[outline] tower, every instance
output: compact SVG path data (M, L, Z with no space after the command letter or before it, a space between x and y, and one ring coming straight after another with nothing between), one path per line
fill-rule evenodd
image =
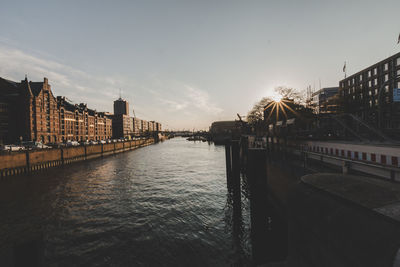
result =
M125 115L129 116L129 106L128 102L120 97L120 98L114 101L114 115Z

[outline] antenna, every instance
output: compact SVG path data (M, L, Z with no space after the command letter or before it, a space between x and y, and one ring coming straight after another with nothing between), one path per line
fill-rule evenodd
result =
M119 90L119 97L121 100L121 87Z

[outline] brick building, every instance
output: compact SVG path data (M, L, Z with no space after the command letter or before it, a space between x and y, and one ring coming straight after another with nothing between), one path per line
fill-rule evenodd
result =
M15 82L0 78L0 144L17 143L20 141L40 141L44 143L53 143L64 142L70 140L80 141L93 140L102 140L122 137L139 136L156 130L157 126L157 122L149 122L135 118L129 117L128 102L120 98L114 102L114 114L99 112L88 108L86 104L73 104L64 97L59 96L56 98L53 94L47 78L44 78L43 82L31 82L26 78L20 82Z
M26 78L19 83L0 78L0 143L16 143L19 141L40 141L44 143L55 143L70 140L84 141L85 140L98 140L111 138L112 134L111 118L106 115L87 108L86 104L72 104L66 101L65 97L55 97L52 92L47 78L44 78L43 82L31 82Z
M59 112L57 108L57 102L46 77L43 82L28 82L27 77L19 83L7 80L1 78L0 83L1 108L0 119L1 128L0 130L3 142L9 143L13 142L33 140L41 141L46 143L53 142L57 142L59 131Z
M341 107L343 112L352 114L377 127L387 132L398 132L400 129L400 99L398 98L400 85L400 52L350 76L340 81L339 86L339 94Z
M101 140L110 139L112 136L112 119L103 112L97 112L94 110L87 108L87 105L83 103L79 104L73 104L67 101L65 97L57 97L58 106L60 110L60 141L74 140L78 141L93 140Z
M134 131L133 131L135 136L140 136L142 133L142 120L138 118L133 117L132 119L133 123L133 127Z

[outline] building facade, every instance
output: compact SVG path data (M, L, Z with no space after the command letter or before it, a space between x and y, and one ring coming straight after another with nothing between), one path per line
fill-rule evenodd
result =
M338 97L339 87L329 87L327 88L323 88L312 94L311 101L311 106L314 112L314 113L318 114L329 113L337 113L339 108Z
M159 127L155 121L149 122L135 118L129 117L129 106L128 102L120 98L114 102L114 114L101 112L88 108L86 104L74 104L66 98L60 96L56 97L54 96L47 78L44 78L43 82L34 82L30 81L26 78L20 82L15 82L0 78L0 144L17 143L21 141L40 141L44 143L55 143L69 141L80 141L101 140L124 137L139 136L155 131Z
M400 52L390 57L350 76L344 79L339 82L339 95L342 112L353 114L366 122L378 128L387 132L399 132L400 126Z
M120 114L114 114L112 118L112 126L113 138L124 138L129 137L133 135L133 124L132 117L131 119L128 115Z
M63 97L56 97L54 96L47 78L44 78L43 82L31 82L26 78L20 82L14 82L0 78L0 143L17 143L20 141L40 141L44 143L56 143L71 140L81 141L90 140L99 140L111 138L112 134L111 118L107 117L104 113L98 113L95 111L87 108L86 104L72 104Z
M103 112L97 112L94 110L87 108L87 105L83 103L79 104L73 104L67 101L65 97L57 97L57 101L60 112L60 133L59 142L69 141L104 140L112 138L112 119Z
M129 103L125 100L123 100L120 96L120 98L114 101L114 115L125 115L129 116Z

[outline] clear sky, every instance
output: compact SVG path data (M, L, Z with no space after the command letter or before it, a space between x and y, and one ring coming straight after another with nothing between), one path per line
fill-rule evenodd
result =
M20 81L27 73L29 80L40 81L46 76L56 95L64 95L76 103L85 102L89 107L102 111L112 111L112 103L119 95L119 88L135 110L136 116L143 119L160 121L168 129L206 129L213 121L236 119L236 113L245 115L255 102L265 96L271 95L274 87L282 85L303 90L309 85L319 88L319 79L323 87L337 86L339 80L343 78L342 65L347 60L348 75L400 51L400 45L396 45L400 27L400 0L296 1L219 1L215 0L183 1L92 1L88 0L72 1L10 1L0 0L0 77Z

